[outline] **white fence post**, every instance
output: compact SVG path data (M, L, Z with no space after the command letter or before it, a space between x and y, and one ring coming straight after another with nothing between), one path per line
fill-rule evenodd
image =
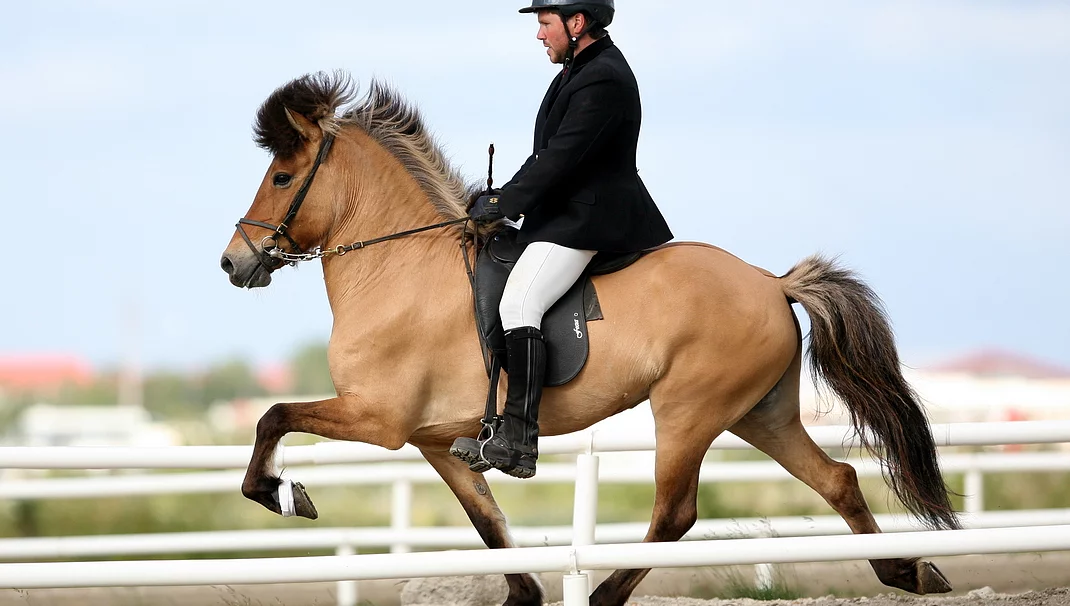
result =
M758 591L768 591L772 589L774 585L774 574L775 568L773 564L755 564L755 586Z
M589 450L586 454L577 454L576 465L576 479L574 493L573 539L572 543L574 547L594 545L597 516L599 470L599 458ZM583 604L587 603L591 584L589 572L574 569L564 580L573 601L583 592ZM564 606L573 606L567 602Z
M976 514L984 511L984 484L982 472L978 468L974 468L967 471L965 475L964 486L964 509L967 514Z
M336 587L337 597L337 606L356 606L359 598L357 582L350 580L337 581ZM354 547L350 545L341 545L336 548L336 555L341 556L348 556L355 555L356 551Z
M411 518L413 491L413 485L410 479L398 479L393 482L392 489L392 503L391 530L395 532L397 536L406 536L411 526ZM407 553L411 551L411 546L406 543L394 543L391 547L391 553Z

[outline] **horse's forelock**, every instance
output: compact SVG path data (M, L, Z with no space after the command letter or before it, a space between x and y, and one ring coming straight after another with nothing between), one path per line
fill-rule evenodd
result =
M302 139L286 117L286 109L300 114L327 130L333 130L335 113L338 108L353 99L354 87L349 76L342 72L327 73L319 72L295 79L275 90L259 108L254 127L254 139L257 145L277 156L292 157L303 145Z
M362 98L351 106L342 108L341 115L335 115L339 108L353 100L356 92L350 77L344 72L338 71L331 74L321 72L297 78L276 90L259 109L254 129L256 144L277 156L288 158L297 153L303 145L302 139L286 117L285 109L302 114L328 132L336 133L345 126L354 126L362 130L395 157L415 179L439 214L447 220L467 217L468 200L481 188L477 183L468 184L452 166L430 132L426 128L416 107L406 102L396 90L381 81L373 80Z

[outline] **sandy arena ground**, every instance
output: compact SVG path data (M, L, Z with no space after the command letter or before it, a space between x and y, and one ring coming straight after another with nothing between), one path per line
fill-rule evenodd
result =
M951 597L916 597L879 585L866 562L807 564L779 567L778 574L786 585L809 597L791 601L758 601L743 599L708 600L680 597L645 597L650 596L723 595L721 588L732 580L748 582L753 576L753 567L654 570L639 587L628 606L1023 606L1070 606L1070 552L1005 556L966 556L933 560L957 588ZM336 602L336 584L299 585L41 590L0 590L0 606L333 606ZM503 577L417 579L410 581L376 581L359 583L360 606L481 606L500 605L507 594ZM542 575L549 600L561 600L561 575ZM829 594L858 597L825 598ZM606 575L599 572L596 582Z

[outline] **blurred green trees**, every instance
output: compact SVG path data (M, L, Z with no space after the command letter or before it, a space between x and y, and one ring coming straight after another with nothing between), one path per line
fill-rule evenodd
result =
M283 392L288 395L314 395L334 393L327 360L327 345L320 343L311 343L297 349L286 362L288 379L286 387L278 387L279 382L264 382L253 366L243 359L233 358L218 362L201 371L181 371L162 369L149 371L142 377L142 397L145 408L157 419L179 419L200 417L216 401L258 397ZM65 384L37 392L7 393L0 415L0 426L10 423L22 408L37 402L44 402L61 405L81 405L94 406L113 405L119 402L119 373L113 369L100 372L87 384Z
M334 393L334 386L331 377L328 363L327 346L323 344L309 344L298 350L291 359L290 364L293 383L293 392L297 394L325 394Z

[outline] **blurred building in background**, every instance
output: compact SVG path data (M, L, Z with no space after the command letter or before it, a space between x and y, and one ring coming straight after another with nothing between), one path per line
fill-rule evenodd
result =
M922 399L931 422L938 423L963 422L990 422L1059 419L1070 419L1070 370L1022 355L1001 351L978 351L919 369L904 368L904 375ZM830 394L819 395L807 376L803 378L802 402L804 423L833 424L847 424L848 418L839 401Z
M44 355L0 356L0 397L10 393L31 392L42 395L58 393L63 386L72 384L82 386L90 384L93 379L93 369L87 361L77 356L68 354L52 354Z
M82 406L72 405L62 406L40 403L24 409L18 417L5 441L10 445L41 446L168 446L181 444L181 440L177 431L164 423L154 422L144 408L137 406Z
M119 405L121 391L100 392L89 389L108 376L121 383L122 373L96 374L86 361L67 355L0 357L0 411L3 423L0 433L5 443L44 446L89 445L131 445L158 446L182 443L213 443L251 440L258 419L275 403L319 400L332 397L325 348L309 348L289 362L253 369L239 361L227 362L202 371L185 374L151 375L146 379L153 395L143 407L139 396ZM921 397L932 423L1070 419L1070 370L1008 351L980 351L918 369L904 368L905 376ZM835 395L818 392L804 371L801 398L802 417L805 424L848 424L850 419ZM637 435L653 433L653 419L647 402L601 423L598 430ZM161 395L161 386L169 386L170 407L153 404ZM20 394L20 405L4 404L3 394ZM97 401L81 401L92 395Z

